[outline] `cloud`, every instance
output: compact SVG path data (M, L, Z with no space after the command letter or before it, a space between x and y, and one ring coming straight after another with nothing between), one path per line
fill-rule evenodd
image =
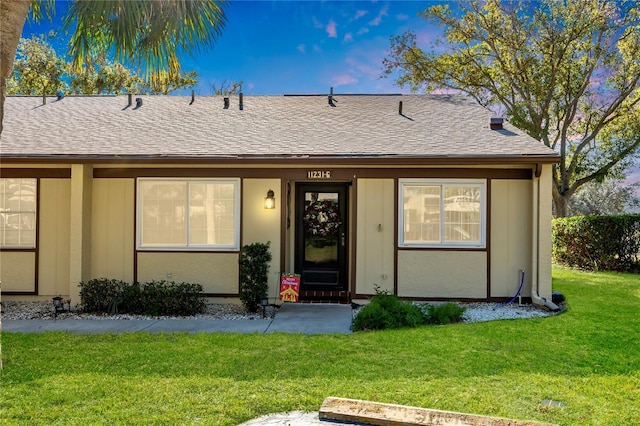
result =
M405 14L401 13L400 13L396 15L396 19L400 21L408 20L409 18L409 16Z
M301 53L306 53L306 45L304 44L300 44L295 48Z
M368 28L364 27L360 29L357 33L358 35L362 35L368 33L370 30Z
M359 82L358 81L358 80L350 75L348 74L340 74L342 75L333 76L331 79L331 83L334 87L351 84Z
M320 46L316 44L314 44L313 47L313 52L317 53L322 52L322 50Z
M368 11L366 10L357 10L354 19L356 19L356 20L368 14Z
M373 20L369 21L369 25L372 26L378 26L381 22L383 17L388 15L388 7L386 4L380 11L377 16Z
M330 20L325 29L327 33L330 38L337 38L337 34L336 25L335 21L331 20Z
M345 34L343 41L346 42L351 42L353 41L353 37L352 33L349 33Z
M323 28L323 24L314 16L313 15L312 20L313 24L315 28L319 29Z

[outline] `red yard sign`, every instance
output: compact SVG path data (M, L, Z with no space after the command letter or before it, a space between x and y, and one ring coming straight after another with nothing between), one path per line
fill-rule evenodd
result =
M297 274L286 273L281 275L280 290L280 300L287 302L298 302L299 295L300 281L300 276L301 275Z

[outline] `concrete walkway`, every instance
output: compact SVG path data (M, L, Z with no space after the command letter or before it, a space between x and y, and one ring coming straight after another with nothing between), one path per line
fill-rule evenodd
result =
M62 331L87 334L104 333L122 333L145 332L158 333L162 332L215 333L255 333L259 334L272 333L327 334L346 334L351 333L352 309L350 305L329 304L297 304L285 303L280 307L274 319L256 320L220 320L198 319L146 319L142 320L102 319L98 320L78 319L50 320L2 320L2 330L6 332L17 332L34 333L52 331Z

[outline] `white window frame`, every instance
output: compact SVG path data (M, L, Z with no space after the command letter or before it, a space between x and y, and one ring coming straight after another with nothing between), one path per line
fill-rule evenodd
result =
M486 237L487 231L486 222L487 200L486 190L487 184L486 179L432 179L428 178L420 179L415 179L398 179L398 247L405 248L486 248ZM440 186L440 242L424 242L404 241L405 218L404 203L404 186ZM445 222L443 190L446 186L461 187L459 186L476 187L480 189L480 241L445 241L444 228Z
M0 248L5 249L17 249L32 250L37 248L38 240L37 242L38 236L37 230L38 224L38 192L39 180L36 178L3 178L1 180L6 181L12 180L21 181L20 185L22 188L22 181L28 180L34 182L35 193L33 194L34 210L24 209L22 206L23 200L21 197L19 201L20 207L16 210L12 210L7 207L6 210L0 210L0 213L3 213L0 220L6 220L5 214L9 215L16 214L20 215L24 214L33 215L33 244L23 244L20 242L22 238L22 231L25 230L21 227L18 228L19 242L18 244L8 245L5 244L5 235L2 235L0 242Z
M137 178L136 215L136 246L138 251L174 251L178 252L183 251L238 251L240 247L240 222L241 214L240 210L241 186L241 182L240 178ZM186 245L170 245L142 244L143 220L143 208L142 191L141 186L146 182L169 182L184 183L187 185L186 196L186 208L185 212L186 220ZM189 239L190 235L190 218L189 209L190 205L189 194L190 196L189 185L193 183L198 184L210 184L214 183L234 185L234 242L231 244L221 244L209 245L191 243Z

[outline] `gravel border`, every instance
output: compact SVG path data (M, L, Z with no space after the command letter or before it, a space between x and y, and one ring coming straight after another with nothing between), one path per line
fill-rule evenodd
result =
M123 319L138 320L178 319L182 318L197 319L228 320L270 320L276 316L278 307L273 305L267 307L264 318L262 312L254 313L249 313L245 311L242 305L229 303L211 303L206 305L206 309L204 313L189 317L169 316L153 316L122 314L93 314L76 311L61 313L56 317L54 313L52 303L42 301L32 302L10 301L2 301L2 319L7 320L53 319L62 320L66 319L103 320ZM546 317L555 314L550 311L536 308L532 305L519 305L515 303L507 304L478 302L476 303L460 303L466 309L463 315L463 321L468 323L498 320ZM352 311L355 318L361 306Z

